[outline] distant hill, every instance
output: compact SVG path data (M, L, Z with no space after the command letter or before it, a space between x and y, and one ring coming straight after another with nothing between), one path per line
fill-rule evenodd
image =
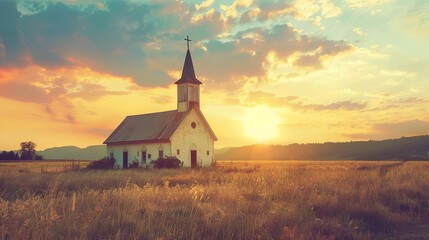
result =
M429 136L404 137L397 139L393 139L378 141L363 141L341 142L337 143L329 142L325 143L303 144L275 145L254 145L239 147L232 147L217 149L215 150L216 160L365 160L414 159L419 160L428 159L429 147ZM84 148L73 146L55 147L46 149L42 151L37 151L37 154L44 156L45 159L65 159L88 160L98 160L106 155L106 145L95 145Z
M428 159L429 149L429 136L425 135L426 136L405 137L398 139L393 139L378 141L358 141L334 143L330 142L317 144L301 144L279 145L255 145L231 148L216 155L216 160L343 160L383 160L396 159L405 160L409 159L422 160Z
M232 147L227 147L223 148L215 149L215 151L214 151L216 156L223 154L227 152L232 149L234 148Z
M89 146L85 148L80 148L75 146L71 146L55 147L46 149L42 151L37 151L37 154L42 155L46 159L62 159L85 160L97 160L105 156L106 156L106 145L92 145L94 146Z

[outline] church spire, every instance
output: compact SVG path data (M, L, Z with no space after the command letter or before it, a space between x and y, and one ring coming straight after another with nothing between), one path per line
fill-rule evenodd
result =
M199 108L200 104L200 86L201 82L196 78L191 56L189 49L189 42L191 41L187 35L186 42L187 40L187 50L181 78L174 83L177 85L177 108L178 112L186 112L190 110L194 106Z
M191 41L187 35L187 38L185 39L187 42L187 50L181 78L177 81L176 80L175 84L183 84L187 83L194 84L202 84L196 77L190 52L189 49L189 41Z

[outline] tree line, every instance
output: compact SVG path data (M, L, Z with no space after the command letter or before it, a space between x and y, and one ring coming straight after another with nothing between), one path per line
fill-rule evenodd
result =
M391 159L406 160L429 160L429 136L415 136L413 137L404 137L397 139L391 139L379 141L371 141L338 142L336 143L330 142L315 144L300 144L278 145L256 145L233 148L215 157L219 160L233 160L237 159L244 160L331 160L387 160Z
M0 154L0 160L43 160L43 156L36 154L36 148L37 144L31 141L27 141L29 142L22 142L20 145L20 150L17 152L12 151L6 152L8 151L2 151Z

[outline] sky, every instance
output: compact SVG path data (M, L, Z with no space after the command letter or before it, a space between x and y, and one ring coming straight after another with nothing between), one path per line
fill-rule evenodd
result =
M34 141L39 150L51 147L72 145L82 147L101 144L126 116L176 109L176 82L180 77L186 52L186 36L191 37L190 48L197 77L201 82L201 109L219 139L215 148L239 146L254 144L280 144L375 140L429 134L429 0L297 0L275 1L240 0L234 1L110 0L0 0L0 150L18 149L22 141Z

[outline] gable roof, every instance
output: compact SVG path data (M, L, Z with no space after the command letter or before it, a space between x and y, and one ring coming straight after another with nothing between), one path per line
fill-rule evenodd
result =
M128 115L104 142L104 144L115 143L145 142L157 142L168 141L177 128L183 120L187 113L185 112L179 112L176 110L169 111L129 116Z
M146 114L127 116L121 123L103 143L104 144L118 144L142 142L165 142L169 141L174 133L193 108L202 120L203 123L212 137L214 141L218 140L201 111L197 106L192 106L190 110L186 112L179 112L176 110Z
M202 84L196 77L192 61L191 55L189 50L188 48L186 55L181 77L177 82L176 80L175 84L183 84L187 83L196 84Z

